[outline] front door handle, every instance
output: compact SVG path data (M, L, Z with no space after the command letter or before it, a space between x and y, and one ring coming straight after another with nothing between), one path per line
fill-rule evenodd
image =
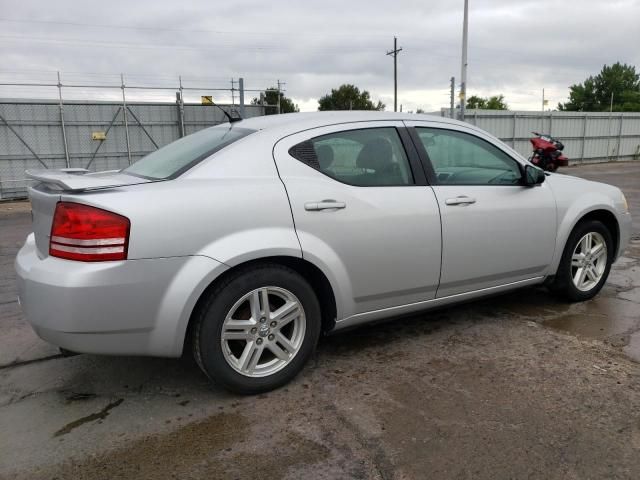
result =
M305 203L304 206L305 210L310 211L331 210L338 209L342 209L346 208L346 203L344 202L333 200L321 200L323 201Z
M465 205L474 204L476 201L476 199L471 197L465 196L458 196L458 197L446 199L445 201L446 205Z

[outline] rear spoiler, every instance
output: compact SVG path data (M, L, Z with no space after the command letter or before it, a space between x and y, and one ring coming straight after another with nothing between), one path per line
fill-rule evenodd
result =
M129 185L148 183L152 180L142 178L115 171L92 173L85 169L79 168L70 168L66 169L53 170L49 169L28 170L24 173L28 178L56 188L65 191L77 192L112 188Z

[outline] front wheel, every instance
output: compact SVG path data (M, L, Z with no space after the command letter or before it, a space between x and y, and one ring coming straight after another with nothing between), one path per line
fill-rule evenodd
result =
M572 301L583 301L592 298L600 291L607 279L613 259L614 247L611 234L605 225L598 221L593 220L579 224L573 231L569 237L555 278L550 289L560 294Z
M295 271L280 265L264 265L235 273L212 292L205 306L200 310L194 330L194 355L197 362L210 379L237 393L252 394L267 391L278 387L291 380L303 367L315 348L320 332L320 308L314 291L305 279Z

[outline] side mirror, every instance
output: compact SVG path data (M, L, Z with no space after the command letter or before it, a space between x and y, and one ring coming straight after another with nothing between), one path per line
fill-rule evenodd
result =
M544 171L537 167L530 165L526 165L524 171L524 185L529 186L533 186L538 185L544 182L546 177Z

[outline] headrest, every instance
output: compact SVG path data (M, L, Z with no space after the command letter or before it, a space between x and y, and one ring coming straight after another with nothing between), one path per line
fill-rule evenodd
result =
M389 165L392 155L392 147L389 141L384 138L376 138L369 141L364 145L357 158L356 165L358 168L371 169L377 172L382 170L388 163Z
M321 145L315 149L319 165L322 170L326 169L330 167L334 160L334 153L332 147L328 145Z

